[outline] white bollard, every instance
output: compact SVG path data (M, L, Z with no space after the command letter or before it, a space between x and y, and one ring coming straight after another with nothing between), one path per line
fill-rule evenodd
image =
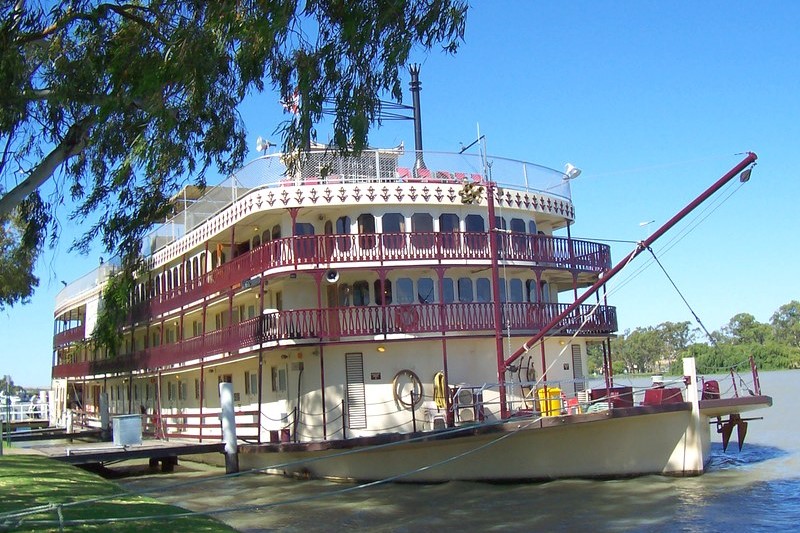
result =
M221 411L220 416L222 427L222 439L225 444L225 455L226 473L235 473L239 472L237 439L233 395L233 384L224 382L219 384L219 388Z
M105 392L101 392L99 396L100 423L101 429L101 437L103 441L110 440L110 430L109 409L108 394Z

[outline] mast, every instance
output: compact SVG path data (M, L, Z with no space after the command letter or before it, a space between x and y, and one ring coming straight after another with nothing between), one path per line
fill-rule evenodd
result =
M681 220L737 175L757 160L757 155L752 152L748 152L745 158L706 190L659 228L649 237L640 243L624 258L608 271L601 274L600 278L562 312L541 329L539 333L527 341L504 361L498 371L504 372L510 365L544 338L548 333L552 329L580 305L603 286L637 256Z

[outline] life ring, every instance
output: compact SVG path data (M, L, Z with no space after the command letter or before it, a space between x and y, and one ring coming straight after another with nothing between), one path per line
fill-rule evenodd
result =
M417 329L419 322L419 315L416 309L409 305L399 306L396 312L396 320L401 329L408 331L414 331Z
M405 408L410 409L417 406L422 401L424 390L420 379L412 370L406 369L402 369L393 377L393 394L394 400ZM406 385L411 385L411 390L409 394L405 394Z

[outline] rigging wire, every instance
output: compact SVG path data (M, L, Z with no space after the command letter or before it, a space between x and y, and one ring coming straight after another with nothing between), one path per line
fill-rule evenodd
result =
M691 233L712 214L720 207L735 193L740 189L743 184L741 184L730 191L724 197L716 199L698 213L695 217L690 220L686 226L682 229L673 237L667 241L663 247L659 249L659 253L663 255L668 252ZM653 264L652 260L648 259L628 276L624 278L613 287L616 290L620 289L632 281ZM735 186L728 185L728 189Z
M717 345L716 341L701 320L678 287L663 265L655 254L651 247L646 248L651 253L654 260L658 265L683 301L709 339L715 346Z

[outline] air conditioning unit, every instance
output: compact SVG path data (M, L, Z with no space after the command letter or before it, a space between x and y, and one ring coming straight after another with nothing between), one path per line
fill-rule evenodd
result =
M456 423L461 424L467 424L476 422L479 419L478 414L479 395L475 394L472 389L463 386L459 386L454 395L454 410L456 417Z

